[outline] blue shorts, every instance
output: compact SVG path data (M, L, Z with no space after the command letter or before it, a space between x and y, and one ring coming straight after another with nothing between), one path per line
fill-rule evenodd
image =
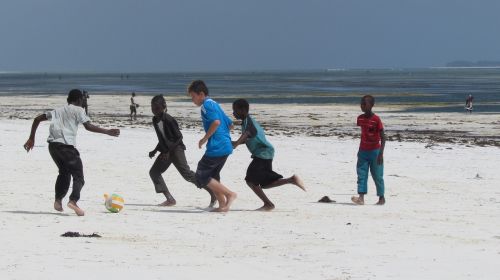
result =
M204 155L200 161L199 161L195 175L196 177L196 183L199 189L207 186L209 182L212 178L220 182L220 172L224 165L228 157L228 155L220 157L211 157Z

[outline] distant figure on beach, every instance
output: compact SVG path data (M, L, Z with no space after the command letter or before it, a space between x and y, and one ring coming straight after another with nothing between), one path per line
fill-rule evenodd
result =
M242 120L242 133L238 140L232 143L234 149L241 144L245 144L250 152L253 159L247 170L245 180L247 184L259 198L263 201L264 205L256 210L263 211L269 211L274 210L275 206L264 193L262 189L268 189L288 184L293 184L305 191L304 185L301 179L296 175L292 175L291 177L284 179L283 176L272 170L272 163L274 155L274 148L266 138L264 131L258 122L253 119L249 113L249 103L244 99L239 99L233 102L233 114L236 119Z
M130 120L136 120L137 116L137 109L139 106L139 104L135 103L135 99L134 101L136 95L135 92L132 92L132 95L130 99L131 102L130 107Z
M149 172L151 178L154 184L157 193L163 193L167 200L157 206L172 206L176 204L176 201L169 191L163 178L162 175L168 168L173 163L177 170L185 180L196 185L196 180L195 173L190 169L185 156L185 151L186 147L182 141L183 137L177 122L172 116L167 113L167 106L163 95L157 95L152 98L151 103L151 108L153 115L153 125L158 138L158 143L154 150L149 153L149 157L153 158L157 152L160 152ZM216 198L212 191L205 186L200 186L208 191L211 197L209 207L214 207Z
M207 142L205 153L198 164L196 172L196 178L198 187L207 186L215 195L220 206L212 211L216 212L227 212L230 208L233 201L237 198L237 194L229 189L221 183L220 177L220 173L228 157L233 151L230 135L230 130L232 126L232 122L223 111L219 104L210 98L208 89L204 82L200 80L195 80L189 86L187 91L191 97L194 104L201 107L201 116L205 133L204 137L199 141L198 145L200 149Z
M466 112L471 113L472 113L473 109L473 102L474 96L473 98L472 94L471 95L470 93L466 99L465 107L466 111Z
M376 205L381 205L385 204L385 199L384 195L385 189L383 175L383 154L385 146L386 137L381 119L371 111L375 103L374 97L370 95L366 95L362 97L360 106L364 114L359 115L357 119L357 125L361 127L361 140L358 153L357 168L357 177L358 175L357 185L358 197L353 196L351 199L355 204L362 205L364 204L364 195L367 194L368 173L370 172L376 185L377 195L379 199Z
M29 138L23 146L28 153L35 145L35 135L40 122L48 120L51 121L47 142L49 143L49 152L53 160L59 169L59 173L55 185L55 194L54 209L61 212L63 211L62 200L66 195L69 189L71 178L73 178L73 189L68 202L67 206L74 211L79 216L84 216L84 211L76 204L80 198L80 193L84 183L83 166L79 152L76 148L76 136L79 123L83 124L86 130L97 133L105 134L117 137L120 133L120 129L106 129L93 125L82 107L83 95L79 89L74 89L69 92L67 99L67 105L47 112L36 117L33 122Z
M83 99L82 106L85 110L86 115L89 116L88 111L88 103L87 99L91 98L90 97L87 91L83 90Z

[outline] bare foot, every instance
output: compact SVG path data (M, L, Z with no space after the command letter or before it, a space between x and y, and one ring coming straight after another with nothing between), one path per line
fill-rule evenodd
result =
M237 197L237 194L235 192L231 192L227 197L226 195L226 203L223 207L215 208L221 210L216 212L225 212L229 211L230 207L233 202Z
M294 184L300 188L304 191L306 191L304 184L302 180L299 176L295 175L292 176L293 181L293 185Z
M385 203L385 198L383 197L379 197L379 201L374 205L384 205Z
M273 204L267 205L269 204L265 204L265 205L255 210L256 211L273 211L271 210L275 209L275 206Z
M363 198L352 196L354 197L351 197L352 202L358 205L364 205L364 200Z
M54 209L60 212L63 212L64 211L62 205L62 201L57 199L54 202Z
M69 201L67 205L70 209L71 209L79 216L84 216L84 211L80 208L79 207L76 203L77 202L71 201Z
M224 208L227 208L228 211L230 207L233 202L237 197L237 194L235 192L231 192L229 196L225 197L227 198L226 205L225 204Z
M164 207L168 207L176 205L176 201L174 200L167 200L162 203L157 205L158 206Z
M228 212L229 208L223 207L219 207L217 208L215 208L208 211L210 212Z
M210 203L208 207L210 208L214 208L217 201L216 199L211 199Z

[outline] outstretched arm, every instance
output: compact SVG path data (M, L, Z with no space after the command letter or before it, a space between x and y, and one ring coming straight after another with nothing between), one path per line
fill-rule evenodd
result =
M120 130L118 129L105 129L92 124L90 122L86 122L82 125L84 125L85 129L92 132L105 134L111 136L118 137L120 134Z
M32 125L31 132L29 138L25 144L24 145L24 149L28 152L32 149L33 149L35 142L35 137L37 129L40 123L40 122L48 120L45 114L41 114L35 118Z
M237 141L232 141L233 149L234 149L238 146L242 144L246 143L246 142L249 137L249 133L246 131L242 133L242 134Z

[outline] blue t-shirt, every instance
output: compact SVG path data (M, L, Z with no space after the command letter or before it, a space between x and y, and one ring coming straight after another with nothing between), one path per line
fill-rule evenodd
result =
M232 120L227 117L218 103L209 98L206 98L203 103L201 107L201 112L202 120L205 132L207 132L210 126L215 120L219 120L220 124L214 134L209 138L207 143L205 155L211 157L217 157L226 156L232 153L233 150L230 135L230 127L232 124Z
M273 159L274 155L274 148L268 140L266 139L264 131L257 121L248 115L242 122L242 133L246 133L248 137L246 143L247 148L251 153L253 157L264 159Z

